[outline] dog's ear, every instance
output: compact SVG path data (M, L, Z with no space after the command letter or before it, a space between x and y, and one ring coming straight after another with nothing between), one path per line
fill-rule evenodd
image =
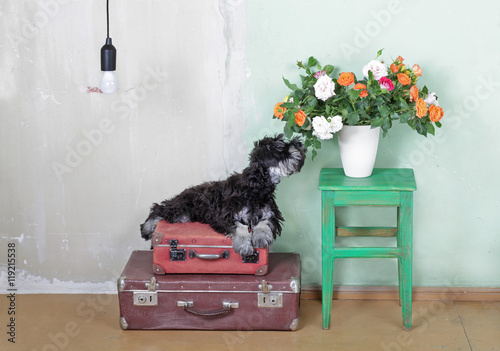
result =
M284 139L284 134L282 133L275 135L274 139L277 141L283 141Z

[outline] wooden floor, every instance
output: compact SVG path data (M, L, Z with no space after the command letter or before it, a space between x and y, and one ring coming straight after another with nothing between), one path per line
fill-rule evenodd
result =
M16 295L16 310L15 345L9 342L7 332L9 299L2 295L0 303L0 319L1 331L0 350L45 350L90 350L94 351L129 350L165 351L184 350L208 351L215 350L288 350L354 350L358 351L375 350L471 350L475 351L500 350L500 302L415 301L413 308L413 329L409 332L402 332L400 307L396 301L377 301L357 300L333 301L331 330L321 330L321 300L301 300L301 319L299 328L296 332L228 331L209 332L199 331L125 331L120 329L117 295Z

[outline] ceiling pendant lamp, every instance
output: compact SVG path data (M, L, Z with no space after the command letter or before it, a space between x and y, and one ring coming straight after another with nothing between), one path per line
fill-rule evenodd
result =
M102 92L107 94L114 93L117 89L117 81L113 72L116 70L116 48L112 44L112 40L109 36L109 0L106 0L107 27L107 36L105 45L101 49L101 71L103 71L103 75L99 87Z

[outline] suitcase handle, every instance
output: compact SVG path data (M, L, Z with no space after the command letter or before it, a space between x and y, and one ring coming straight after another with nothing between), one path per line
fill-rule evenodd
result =
M223 308L220 309L204 311L193 308L193 304L190 300L189 302L179 304L178 301L178 306L182 306L185 311L192 314L199 316L206 317L214 317L223 316L231 312L235 308L239 308L239 303L223 302Z
M200 259L209 260L215 260L221 258L228 259L230 255L230 253L228 250L224 250L221 254L201 254L197 253L194 249L190 249L189 254L189 258L193 259L195 257Z

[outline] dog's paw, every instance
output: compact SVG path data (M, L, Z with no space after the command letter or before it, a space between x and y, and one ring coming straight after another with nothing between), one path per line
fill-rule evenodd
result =
M252 245L257 248L264 248L268 247L272 244L273 240L273 234L271 229L267 223L266 222L261 222L256 226L254 227L252 235Z
M233 247L236 253L237 253L243 257L244 256L248 256L253 254L254 252L254 247L249 243L251 242L237 243L233 242Z

